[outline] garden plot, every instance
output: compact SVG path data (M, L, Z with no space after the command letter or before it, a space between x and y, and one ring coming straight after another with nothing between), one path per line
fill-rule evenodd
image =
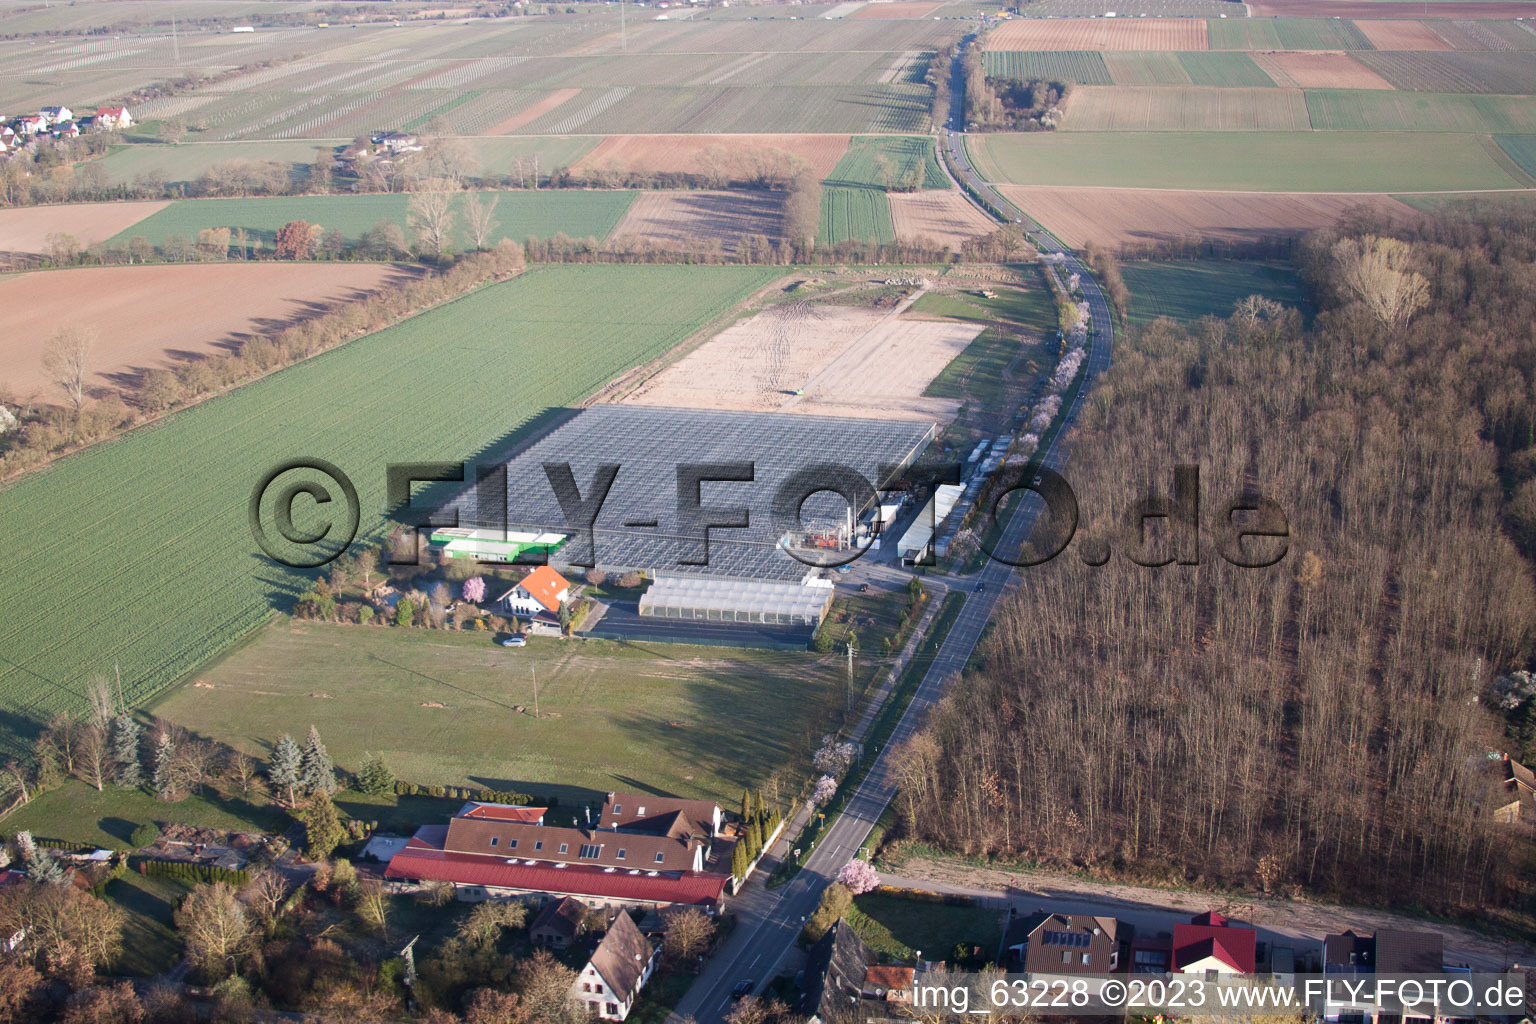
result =
M946 422L954 419L959 402L922 396L929 382L980 333L981 325L903 319L897 311L798 303L769 308L749 319L738 322L646 382L624 401L648 405L884 418L908 418Z

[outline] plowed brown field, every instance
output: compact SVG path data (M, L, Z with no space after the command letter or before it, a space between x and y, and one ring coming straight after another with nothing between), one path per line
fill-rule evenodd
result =
M249 336L272 332L328 307L354 300L409 272L393 266L362 263L236 262L232 263L85 268L12 274L0 277L0 307L7 309L7 328L0 343L5 368L0 379L18 398L34 395L46 403L61 400L41 368L43 350L53 333L65 322L94 328L98 338L92 351L90 385L99 391L116 389L150 368L174 366L207 354L228 352Z
M493 126L483 134L490 135L501 135L516 131L571 99L580 92L580 88L562 88L539 99L517 114Z
M1204 50L1208 49L1208 27L1206 21L1197 19L1144 19L1124 20L1095 18L1091 19L1020 19L1006 22L987 36L984 48L990 50L1060 50L1083 51L1089 50L1172 51Z
M1449 50L1452 46L1421 22L1392 20L1357 20L1355 22L1377 50L1403 51L1408 50Z
M609 136L573 166L573 170L578 173L609 167L630 171L685 173L706 173L707 159L719 155L724 170L746 166L755 151L779 150L791 153L806 160L819 178L827 178L847 150L850 137L846 135L753 134L697 135L627 135Z
M676 243L704 239L719 240L726 251L734 251L742 235L762 235L774 241L780 237L782 224L782 194L770 192L699 192L652 191L638 195L613 232L613 237L635 236Z
M37 206L0 210L0 264L16 257L29 257L43 252L49 235L56 232L72 235L83 247L106 240L168 206L168 201Z
M897 238L903 242L913 242L924 238L957 248L968 239L995 231L999 225L978 209L957 190L927 190L913 193L889 193L888 199Z
M1392 84L1345 52L1334 51L1283 51L1279 52L1258 52L1251 54L1253 60L1283 88L1393 89Z
M1363 205L1401 217L1418 217L1417 211L1390 197L1376 194L1255 193L1073 187L1001 186L1005 195L1068 245L1079 247L1088 242L1114 247L1142 242L1158 243L1194 237L1235 242L1297 234L1333 224L1348 209Z

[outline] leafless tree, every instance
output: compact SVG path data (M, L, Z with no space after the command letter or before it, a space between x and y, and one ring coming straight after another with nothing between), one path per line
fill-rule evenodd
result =
M485 249L496 225L494 214L500 197L492 195L488 198L479 193L472 193L467 195L463 204L463 211L472 242L477 249Z
M92 352L96 341L94 329L79 325L68 325L56 331L45 346L43 354L43 369L53 383L62 390L75 411L80 411L85 399Z
M444 178L428 179L411 197L408 203L407 221L418 244L424 252L435 257L441 255L449 244L455 219L455 197L459 190L458 183Z

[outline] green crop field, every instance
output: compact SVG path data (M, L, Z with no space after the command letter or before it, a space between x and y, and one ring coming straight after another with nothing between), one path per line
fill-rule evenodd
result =
M1527 174L1536 179L1536 135L1497 135L1496 140L1503 151Z
M1191 85L1190 75L1180 61L1180 54L1172 52L1148 51L1144 52L1126 51L1113 51L1102 55L1110 75L1115 85L1130 86Z
M1111 85L1112 80L1103 55L1095 51L988 51L983 55L988 76L1028 80L1039 79L1093 85Z
M314 196L192 200L178 201L122 233L120 239L141 235L158 244L172 234L195 240L200 229L215 227L242 227L271 247L277 230L290 221L299 220L341 230L349 241L354 241L381 220L389 220L406 229L410 196L396 192L353 196ZM496 199L494 242L506 237L522 243L530 237L547 238L561 232L572 237L608 237L634 199L632 191L546 190L536 191L503 191L481 194L487 199ZM470 241L459 216L456 245L465 246Z
M1488 93L1514 95L1536 93L1536 52L1390 52L1374 51L1355 54L1356 58L1387 80L1397 89L1443 93Z
M1526 186L1490 137L1438 133L1214 132L1059 132L976 137L970 140L970 152L982 173L993 180L1040 185L1083 185L1227 190L1357 192L1500 189Z
M1210 88L1116 87L1082 87L1070 94L1060 129L1082 131L1151 131L1258 130L1305 131L1311 127L1306 100L1301 91L1270 88Z
M1121 270L1132 296L1129 320L1134 325L1144 325L1162 316L1192 321L1207 315L1230 316L1236 303L1249 295L1258 294L1311 313L1293 268L1288 265L1246 261L1199 260L1182 262L1125 262Z
M1275 83L1246 53L1232 51L1226 52L1215 51L1211 52L1184 52L1177 55L1193 84L1209 86L1250 87L1274 87Z
M825 186L823 192L818 241L829 244L845 241L873 241L888 243L896 241L889 204L884 191L874 187Z
M889 187L902 184L911 174L918 173L922 189L949 188L949 180L938 163L933 138L927 137L868 136L852 138L849 148L826 180L828 185Z
M1270 18L1238 19L1227 18L1223 19L1209 19L1208 24L1208 43L1210 50L1285 50L1277 27L1278 20Z
M1529 97L1424 93L1378 90L1309 90L1306 94L1306 105L1312 127L1321 130L1370 131L1449 131L1487 133L1515 133L1536 131L1536 103Z
M1374 50L1373 46L1363 32L1352 21L1335 18L1281 18L1274 21L1281 49L1296 50Z
M253 487L272 466L300 456L327 459L352 477L361 499L363 536L382 529L386 463L467 458L518 433L546 411L570 404L633 365L655 358L771 280L777 271L768 268L564 265L538 268L179 413L169 420L69 458L0 491L0 535L14 539L9 569L0 583L0 701L11 746L59 710L85 710L84 681L119 664L129 702L140 704L256 627L308 585L306 576L269 563L253 541L246 508Z
M837 669L813 653L592 641L579 644L535 637L526 648L509 651L496 644L491 634L280 622L197 676L207 687L179 686L154 705L154 712L194 731L265 758L277 737L317 725L340 766L355 769L368 751L382 754L399 777L422 783L485 785L558 797L563 805L595 798L640 779L650 789L729 803L748 785L758 785L774 768L796 761L844 699ZM532 715L534 672L539 683L539 720ZM329 699L311 696L322 688Z

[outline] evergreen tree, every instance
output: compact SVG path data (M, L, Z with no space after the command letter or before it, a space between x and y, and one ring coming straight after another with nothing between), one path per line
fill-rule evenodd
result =
M751 818L751 812L750 790L744 787L741 799L741 821L744 829Z
M744 881L745 874L750 863L750 858L747 852L745 842L738 842L733 849L731 867L731 873L739 882Z
M28 879L35 883L63 884L66 880L65 873L57 860L52 856L45 853L35 857L28 863L26 873Z
M290 735L285 734L275 747L268 768L268 776L274 786L280 790L286 790L290 807L295 803L295 787L300 781L300 772L302 757L300 749Z
M747 843L749 852L749 856L755 857L762 848L762 834L760 824L755 820L750 822L747 831Z
M309 859L317 861L329 858L345 836L337 811L327 792L320 790L315 793L310 806L304 817L306 832L306 855Z
M169 731L162 730L158 735L155 754L152 781L157 797L163 800L173 799L177 793L173 776L172 763L175 752L175 745Z
M765 816L763 800L760 789L753 792L752 811L752 819L760 824L765 821Z
M130 715L122 714L115 719L112 726L112 741L114 764L114 783L123 788L138 788L143 782L140 747L142 728Z
M395 778L381 756L377 754L368 754L357 775L357 787L361 792L371 795L385 795L393 790Z
M333 763L325 747L315 726L311 725L304 750L300 772L300 782L306 791L312 793L323 793L328 796L335 793L338 787Z

